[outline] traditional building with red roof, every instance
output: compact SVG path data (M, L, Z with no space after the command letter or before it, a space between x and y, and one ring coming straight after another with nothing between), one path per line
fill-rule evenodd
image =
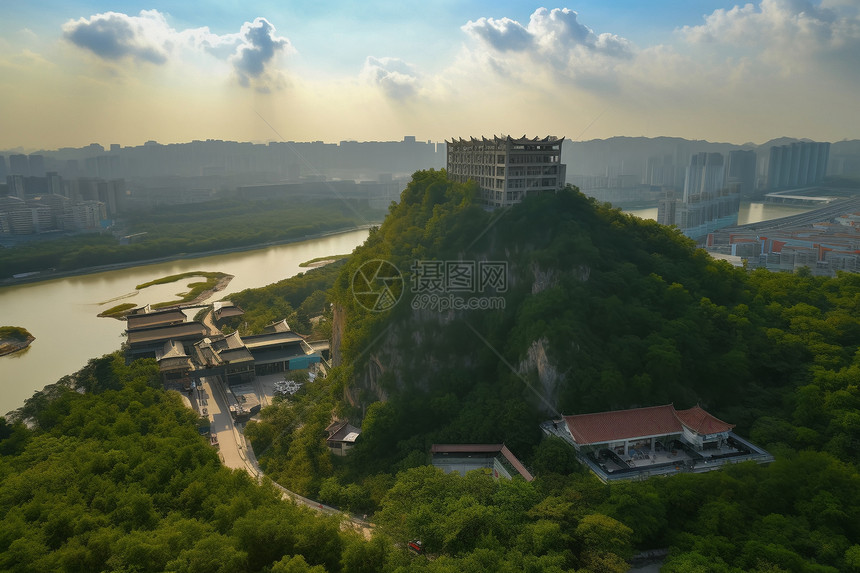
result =
M631 448L655 451L658 442L664 444L677 439L681 439L698 451L709 445L722 447L734 425L719 420L698 406L685 410L676 410L673 405L667 405L598 413L564 416L563 421L577 449L588 445L589 449L608 448L626 456Z
M715 417L699 406L677 411L672 404L664 405L624 410L567 416L541 424L541 428L547 435L559 437L573 445L577 452L577 459L592 470L598 478L607 483L612 480L641 479L657 475L669 475L680 472L703 472L718 469L726 464L752 460L757 463L768 463L774 460L769 453L732 432L734 426Z

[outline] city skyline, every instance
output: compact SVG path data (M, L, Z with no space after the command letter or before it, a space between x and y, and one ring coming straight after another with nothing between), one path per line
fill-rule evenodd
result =
M764 0L750 4L699 0L677 7L668 2L616 2L610 7L596 0L557 5L506 2L426 3L302 4L209 2L204 9L153 2L108 3L98 0L65 3L43 0L6 6L0 28L0 149L42 150L98 144L140 145L148 139L170 144L203 139L247 141L398 141L407 133L432 142L456 137L553 133L575 140L628 136L671 136L743 144L786 136L833 142L860 137L860 115L854 94L860 85L860 7L849 0Z

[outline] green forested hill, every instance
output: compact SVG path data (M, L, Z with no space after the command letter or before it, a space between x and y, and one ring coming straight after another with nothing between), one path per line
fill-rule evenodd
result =
M86 395L70 389L67 379L56 386L50 396L42 394L29 401L24 413L34 416L32 429L0 419L0 570L31 573L67 571L182 572L312 572L353 570L366 545L358 535L340 532L337 517L324 517L281 500L277 489L255 484L247 474L222 467L216 451L196 431L197 416L183 406L178 395L159 389L159 371L154 361L139 361L127 368L120 353L94 360L74 377Z
M745 271L712 259L675 231L595 203L571 188L490 214L474 204L475 187L448 182L444 172L418 172L382 224L344 264L242 295L241 301L256 326L295 309L296 320L318 308L328 285L337 367L289 400L278 400L245 429L266 474L292 490L369 517L377 525L369 543L337 532L337 525L276 502L272 492L222 468L193 430L193 420L169 395L149 387L153 364L96 361L77 377L88 394L65 391L32 399L25 412L38 422L34 430L7 424L0 427L0 506L6 517L0 527L0 568L26 570L196 570L302 571L312 567L348 571L627 571L626 559L640 549L669 549L663 572L860 572L860 276L830 278ZM606 486L584 471L561 440L542 439L537 424L553 415L668 403L684 408L699 403L776 456L772 465L737 464L718 471ZM504 309L442 310L416 303L413 276L424 272L415 261L506 262L508 283L472 295L502 299ZM461 477L427 466L430 443L506 443L537 475L535 481L496 481L480 471ZM353 286L357 271L370 260L391 262L404 274L402 298L388 311L372 312L357 303ZM343 459L328 454L324 430L335 412L363 429L353 453ZM404 547L411 538L424 541L428 556L411 556Z
M828 278L746 271L712 259L678 232L596 203L570 188L556 194L533 197L510 209L488 213L474 203L475 187L448 182L444 172L417 172L388 218L349 259L332 290L336 363L327 394L318 388L313 399L272 408L249 431L273 475L307 493L360 511L377 510L382 531L397 538L421 536L443 555L472 562L489 550L499 569L524 567L523 554L544 556L559 569L624 570L614 559L627 555L627 541L635 548L670 547L667 571L860 571L860 457L860 321L860 276ZM604 487L579 472L562 444L542 440L537 424L558 412L568 414L671 403L682 409L698 403L777 455L771 467L740 465L715 473ZM425 464L431 443L507 443L538 475L533 495L525 490L520 514L500 514L495 493L473 486L430 486L443 478L413 468ZM423 261L504 261L508 267L507 289L474 294L503 298L504 310L439 310L414 304L413 279ZM387 312L368 312L353 296L352 283L364 262L386 260L403 272L404 297ZM319 436L333 408L364 430L351 456L345 462L325 460ZM618 538L617 550L585 551L582 529L594 525L595 515L614 518L631 529L627 533L614 522L603 522L597 538ZM528 542L496 518L539 529ZM445 501L416 492L452 490ZM464 528L475 534L462 543Z

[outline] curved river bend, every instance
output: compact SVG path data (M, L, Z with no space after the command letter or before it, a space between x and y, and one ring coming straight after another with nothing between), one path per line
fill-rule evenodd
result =
M8 287L0 287L0 325L23 326L37 338L27 350L0 358L0 415L21 406L34 392L81 368L90 359L116 350L123 341L125 322L95 316L101 311L124 302L132 302L139 306L170 299L176 293L183 291L187 281L147 288L140 292L135 291L135 285L166 276L191 271L221 271L235 276L226 290L215 294L210 300L217 300L244 289L264 286L304 271L298 264L314 258L350 252L367 238L369 231L365 229L346 232L301 242L272 246L256 250L187 259ZM812 209L760 203L743 203L739 217L740 224L777 218L804 212ZM627 211L640 217L656 219L656 208Z
M193 279L136 291L135 285L166 276L192 271L220 271L234 276L227 288L209 298L217 301L243 289L261 287L305 271L298 264L319 257L349 253L367 238L369 230L362 229L299 242L272 246L256 250L186 259L0 288L0 325L22 326L31 332L36 339L27 350L0 358L0 415L17 408L36 391L81 368L89 359L117 350L123 341L125 322L96 316L99 312L127 301L139 306L171 299L174 294L185 291L186 284Z

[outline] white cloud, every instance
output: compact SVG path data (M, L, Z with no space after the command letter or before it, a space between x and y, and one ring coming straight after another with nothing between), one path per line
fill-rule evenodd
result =
M276 35L274 26L264 18L257 18L252 22L245 22L239 32L221 35L213 33L206 27L177 30L170 26L165 15L155 10L144 10L137 16L108 12L66 22L63 26L64 38L76 46L93 54L103 61L116 63L130 61L142 64L166 65L172 60L182 59L182 51L205 52L220 60L230 62L239 85L265 91L283 84L283 77L275 67L276 56L280 53L290 54L294 51L287 38Z
M538 73L549 74L599 89L611 89L613 71L617 64L632 57L634 53L634 46L627 40L617 35L609 33L597 34L590 28L579 22L577 12L566 8L554 9L539 8L531 15L527 27L509 18L498 19L484 18L467 22L461 29L478 43L479 50L487 53L492 59L496 70L507 69L509 73L517 74L516 69L528 69L530 74Z
M367 57L360 75L365 81L382 89L389 98L396 100L404 100L416 94L420 86L420 79L414 67L410 64L400 59L387 57L380 58Z
M171 46L170 37L172 33L163 15L154 10L148 11L144 10L137 16L130 16L121 13L109 12L67 22L63 25L64 37L78 47L88 50L102 59L117 61L128 58L134 60L156 64L166 64Z
M506 18L499 19L487 18L481 18L476 21L470 21L461 28L466 33L484 42L494 49L501 52L512 51L521 51L530 47L533 41L532 34L517 21Z
M240 33L241 41L234 54L230 59L241 85L248 87L253 82L258 90L267 91L269 86L279 78L268 68L278 52L289 52L292 48L289 39L275 35L275 28L264 18L256 18L253 23L245 23Z
M783 74L804 72L817 65L838 66L860 79L858 59L860 52L860 3L829 2L818 5L804 0L762 0L758 7L752 4L717 10L705 17L705 23L697 26L686 26L680 30L683 40L694 46L710 45L717 54L723 49L734 51L741 49L747 55Z

